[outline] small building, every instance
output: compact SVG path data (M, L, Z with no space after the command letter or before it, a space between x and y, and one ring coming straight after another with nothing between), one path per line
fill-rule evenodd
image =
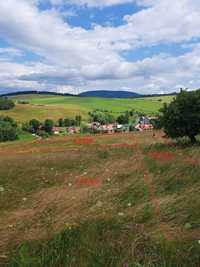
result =
M80 128L78 127L72 126L67 128L67 132L70 134L75 134L80 132Z
M139 131L144 131L153 130L154 127L153 126L150 122L150 119L149 118L145 116L140 116L142 117L139 117L136 121L135 129Z

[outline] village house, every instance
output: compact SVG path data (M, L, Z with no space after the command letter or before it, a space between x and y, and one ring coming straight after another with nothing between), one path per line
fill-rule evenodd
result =
M151 123L149 118L145 116L142 116L138 118L136 122L135 129L139 131L146 131L153 130L153 125Z

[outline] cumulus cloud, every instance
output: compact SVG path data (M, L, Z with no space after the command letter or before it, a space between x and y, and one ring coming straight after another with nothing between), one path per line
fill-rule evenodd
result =
M122 56L122 52L131 50L134 54L134 49L145 49L155 45L176 43L183 47L183 42L189 42L200 37L200 5L199 0L184 0L171 2L167 0L104 0L100 1L92 0L70 0L71 3L91 7L102 7L130 2L146 7L136 13L124 17L124 23L119 26L110 26L94 25L92 29L87 30L82 27L73 27L63 19L62 12L56 9L40 10L39 5L39 0L9 0L0 2L0 37L8 43L10 47L0 49L0 86L11 87L35 88L44 90L66 88L62 90L73 90L77 87L81 90L94 89L112 89L131 88L148 92L157 92L161 90L172 90L181 84L194 88L199 85L198 73L200 69L200 52L198 41L191 46L191 51L179 56L164 55L159 53L155 56L147 57L141 60L133 62L129 61ZM27 53L32 53L41 57L39 61L25 60L21 63L16 63L15 58ZM60 0L51 0L53 5L61 5L70 1Z

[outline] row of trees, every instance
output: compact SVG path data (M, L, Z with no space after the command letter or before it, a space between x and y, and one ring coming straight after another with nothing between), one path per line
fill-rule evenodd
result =
M103 125L103 124L107 124L117 122L120 124L128 124L130 119L130 117L134 115L133 111L130 111L132 112L127 111L123 114L120 115L116 118L111 112L102 110L94 110L93 112L89 112L90 120L92 122L98 122Z
M67 118L60 118L58 121L57 126L62 127L67 127L76 126L80 126L82 121L82 119L81 115L77 115L76 117L75 115L75 119Z
M9 99L6 97L0 97L0 110L8 110L14 108L15 104L14 103L11 99Z
M28 132L33 133L31 134L36 134L40 136L44 136L44 137L52 134L53 132L54 123L53 120L48 119L43 122L43 123L36 119L33 119L28 122L23 124L22 126L22 130Z
M80 115L78 115L74 118L76 119L65 118L61 118L56 122L52 121L54 120L47 119L43 122L38 121L40 120L34 119L33 119L28 122L23 124L22 126L22 130L34 134L45 137L45 136L50 135L53 133L53 127L56 126L61 127L80 126L82 119Z

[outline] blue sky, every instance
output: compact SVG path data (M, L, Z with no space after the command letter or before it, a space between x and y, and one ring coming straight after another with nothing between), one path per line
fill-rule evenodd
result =
M200 88L200 80L199 76L200 68L200 0L176 0L172 2L167 0L8 0L0 2L0 93L24 90L42 90L75 93L90 90L106 89L111 90L126 90L141 93L162 93L178 91L180 87L193 89Z

